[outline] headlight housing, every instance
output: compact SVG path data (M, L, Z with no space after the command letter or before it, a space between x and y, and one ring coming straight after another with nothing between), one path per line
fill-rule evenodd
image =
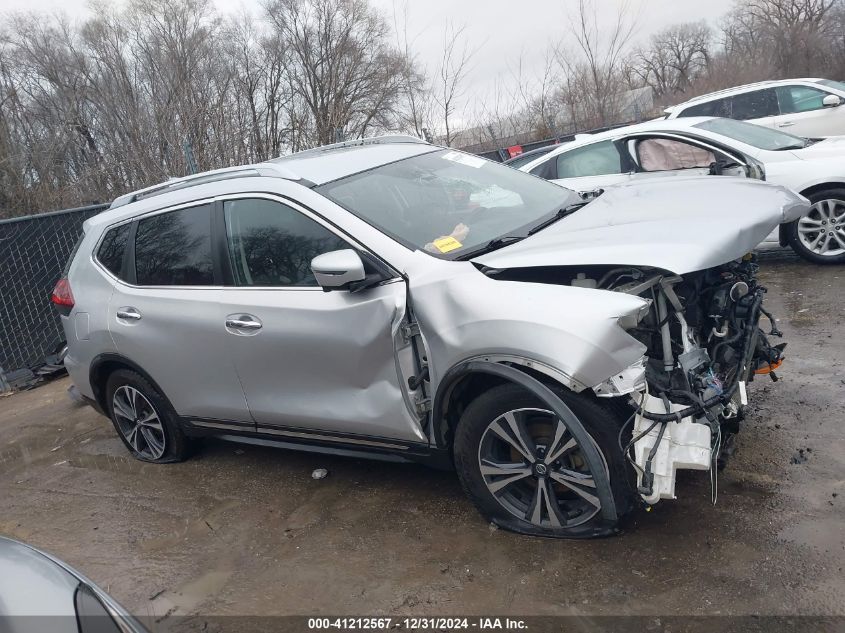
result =
M652 301L649 299L643 299L644 303L638 309L620 317L616 320L622 329L627 331L637 326L645 317L648 313L650 309Z

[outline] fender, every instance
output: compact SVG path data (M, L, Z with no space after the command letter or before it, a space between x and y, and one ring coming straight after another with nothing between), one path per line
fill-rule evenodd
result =
M795 188L800 194L806 197L808 193L812 194L814 189L833 188L841 188L845 187L845 181L841 180L832 179L829 177L824 178L818 178L807 182L801 183L801 189L799 190Z
M595 481L597 495L602 503L601 512L602 518L614 525L618 517L609 478L603 467L601 456L581 422L563 401L548 387L533 377L511 366L484 360L468 360L452 367L444 376L436 395L433 408L434 419L437 420L444 412L446 394L459 378L475 372L499 377L521 386L541 400L564 422L578 443Z

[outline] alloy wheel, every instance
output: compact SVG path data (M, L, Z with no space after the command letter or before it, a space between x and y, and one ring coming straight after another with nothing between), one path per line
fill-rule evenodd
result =
M479 467L486 486L502 507L518 518L544 528L574 527L590 520L601 508L594 479L578 444L565 424L552 411L535 408L522 408L506 412L491 422L483 433L478 451ZM607 464L602 464L607 474Z
M114 416L120 431L126 440L135 451L144 458L151 460L158 460L164 455L166 447L166 436L159 416L152 404L140 391L129 385L122 385L115 391L112 401Z
M800 241L808 250L816 254L827 257L840 255L845 253L845 201L834 199L820 200L813 204L809 213L798 220L797 230Z

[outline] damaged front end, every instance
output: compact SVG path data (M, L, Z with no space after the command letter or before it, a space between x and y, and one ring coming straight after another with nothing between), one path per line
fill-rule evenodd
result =
M637 491L650 505L662 498L674 498L675 473L679 468L711 470L715 500L716 468L730 456L747 401L746 385L758 375L766 374L777 381L776 369L782 364L785 344L773 344L769 337L782 337L774 318L762 307L766 288L755 279L758 269L755 256L749 255L727 264L680 276L654 269L631 267L611 268L595 281L582 272L579 283L595 283L595 288L632 294L649 300L649 308L636 324L623 324L628 333L648 348L644 359L593 388L598 397L627 396L633 411L631 432L626 446L619 445L637 473ZM771 325L768 334L760 328L759 322L764 315Z
M495 278L589 289L599 294L625 294L646 300L639 311L616 312L618 325L645 353L588 385L597 396L624 405L627 421L618 436L618 449L636 472L636 489L647 504L674 497L675 475L678 469L710 470L715 500L717 470L731 453L748 399L746 387L756 376L767 374L775 381L785 345L773 340L781 336L773 317L762 307L766 289L757 282L758 263L751 251L780 223L793 221L809 210L809 200L785 188L754 181L682 178L657 185L642 182L610 188L579 211L524 241L475 260ZM762 316L769 320L768 333L759 328Z

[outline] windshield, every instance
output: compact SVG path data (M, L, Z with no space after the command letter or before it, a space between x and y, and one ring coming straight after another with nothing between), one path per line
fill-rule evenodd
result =
M413 157L385 165L320 186L316 190L409 248L423 250L433 255L452 259L483 248L493 240L504 237L524 237L531 228L554 216L562 207L582 201L580 196L567 189L497 163L456 151L442 150Z
M722 118L715 118L695 125L695 127L713 132L760 149L774 151L804 148L807 144L807 139L746 122Z
M841 91L845 92L845 82L838 81L832 80L822 79L817 82L818 84L833 88Z

